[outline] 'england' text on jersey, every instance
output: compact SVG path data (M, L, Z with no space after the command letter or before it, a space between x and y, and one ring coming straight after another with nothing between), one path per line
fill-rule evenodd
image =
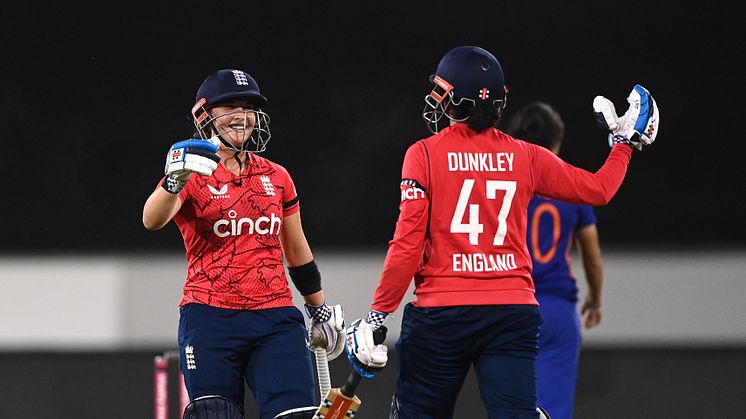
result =
M482 253L464 254L452 254L453 262L453 272L484 272L503 271L517 269L514 253L498 254L486 254Z
M513 163L514 153L510 152L484 153L474 153L448 152L447 154L449 171L471 171L498 172L513 171Z

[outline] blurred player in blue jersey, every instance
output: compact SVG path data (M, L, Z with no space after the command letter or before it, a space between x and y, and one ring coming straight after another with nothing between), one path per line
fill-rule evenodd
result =
M601 295L603 280L602 261L594 210L592 206L573 204L535 195L528 206L527 243L533 264L532 275L544 322L540 332L539 351L536 366L538 403L555 419L570 419L573 415L574 398L581 338L580 319L576 308L578 291L575 278L569 264L572 246L576 241L581 256L588 286L588 294L583 303L581 310L586 328L596 327L601 321ZM564 124L559 114L548 104L541 102L533 102L520 109L509 122L506 131L517 138L521 138L547 148L555 154L559 153L564 134Z

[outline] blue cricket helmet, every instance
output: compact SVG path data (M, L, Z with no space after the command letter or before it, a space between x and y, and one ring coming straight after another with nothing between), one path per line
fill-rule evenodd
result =
M241 70L229 69L222 69L208 76L200 86L197 92L195 100L195 104L204 99L205 103L203 105L209 107L219 103L234 100L246 100L260 108L267 104L267 99L261 93L257 82L247 73Z
M458 103L462 98L470 99L476 102L503 100L506 94L503 70L498 60L489 52L479 47L473 46L462 46L450 50L440 61L435 73L432 77L433 83L440 84L435 80L443 81L452 88L454 102Z
M466 101L473 106L480 103L497 105L503 109L507 102L507 88L505 84L503 70L498 60L489 52L480 47L472 46L461 46L448 51L440 61L434 74L429 77L434 86L432 90L425 98L426 106L423 112L423 116L432 132L439 131L439 122L444 115L449 117L446 111L449 105L460 106Z
M267 103L266 97L261 94L258 84L249 74L243 71L234 69L223 69L213 73L206 78L198 89L192 111L195 126L202 139L208 139L216 135L225 146L234 150L258 153L264 151L271 136L269 127L270 117L260 109ZM231 113L242 113L245 122L243 131L247 133L248 137L240 148L236 148L223 138L223 133L218 132L212 123L217 117L229 115L227 114L211 116L207 110L217 105L235 100L244 100L253 105L253 110L236 111ZM253 123L249 123L248 113L253 114Z

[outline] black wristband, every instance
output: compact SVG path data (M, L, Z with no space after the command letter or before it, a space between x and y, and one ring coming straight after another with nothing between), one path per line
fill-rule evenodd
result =
M289 274L297 290L304 296L312 294L322 290L321 285L321 276L315 261L312 261L300 266L294 267L288 267Z

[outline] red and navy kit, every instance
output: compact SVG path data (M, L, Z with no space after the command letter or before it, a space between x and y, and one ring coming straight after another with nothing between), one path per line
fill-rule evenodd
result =
M594 173L569 165L543 147L513 138L496 128L477 133L460 122L410 146L404 158L402 173L400 213L372 306L373 310L390 313L397 309L413 277L415 281L415 307L437 307L467 305L537 304L531 275L532 265L530 255L525 243L527 224L526 210L533 195L537 193L548 197L581 204L604 205L612 198L623 181L632 151L628 145L615 145L603 166Z
M574 204L535 195L529 203L528 214L527 244L532 257L533 268L532 275L537 295L542 294L559 296L573 302L577 302L577 288L576 281L569 262L574 239L575 231L596 223L596 216L592 206Z
M183 236L187 260L187 274L181 306L191 303L198 303L226 309L247 310L293 306L292 295L285 273L280 237L284 218L299 211L299 205L293 181L287 171L280 165L254 154L249 154L248 164L237 177L220 164L211 177L193 175L179 195L182 202L181 208L174 218Z

